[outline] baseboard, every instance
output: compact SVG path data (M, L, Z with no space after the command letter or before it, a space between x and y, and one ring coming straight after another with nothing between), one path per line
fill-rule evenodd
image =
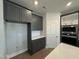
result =
M18 55L27 51L27 49L22 49L24 50L21 50L17 52L13 53L9 55L7 55L7 59L9 59Z

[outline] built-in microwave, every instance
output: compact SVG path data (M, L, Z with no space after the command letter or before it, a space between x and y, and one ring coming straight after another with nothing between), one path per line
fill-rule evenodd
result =
M76 26L63 26L62 29L63 32L76 32Z

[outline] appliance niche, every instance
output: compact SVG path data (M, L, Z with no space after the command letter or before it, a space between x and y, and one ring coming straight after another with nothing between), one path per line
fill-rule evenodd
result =
M78 28L79 30L78 26L79 28L78 23L78 13L72 13L74 14L70 14L62 16L61 17L61 42L66 43L71 45L78 46L77 44L78 44L77 40L78 42Z

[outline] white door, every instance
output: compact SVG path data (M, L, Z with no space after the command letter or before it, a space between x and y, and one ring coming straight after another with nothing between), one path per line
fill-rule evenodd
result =
M17 51L18 51L22 50L27 49L27 24L19 24L15 25L19 27L16 28L16 32L17 38L16 36L17 40L16 39L17 46Z
M12 54L22 50L26 50L27 48L27 24L23 24L15 23L8 23L7 21L6 26L6 31L7 45L7 52L8 54Z
M16 30L15 26L17 26L12 23L6 23L6 35L7 47L7 53L10 54L17 52L16 51L16 44L17 46L16 41L16 36L17 38L16 34Z
M47 38L47 48L53 48L57 47L57 46L60 42L60 15L58 14L47 14L46 22L46 26L47 30L46 29L47 34L46 32Z

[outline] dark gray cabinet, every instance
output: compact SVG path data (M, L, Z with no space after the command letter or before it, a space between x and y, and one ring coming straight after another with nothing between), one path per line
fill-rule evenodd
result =
M10 21L20 21L20 7L8 2L6 2L7 8L6 6L6 11L7 15L6 13L6 19Z
M35 40L29 40L32 41L28 43L29 47L28 48L29 50L27 51L31 54L33 54L39 51L40 50L45 48L46 46L46 37L41 37L43 38L39 38Z
M21 17L22 21L23 22L31 22L32 17L31 13L32 12L24 8L20 9L22 10L21 14L22 12L21 16L22 18Z
M32 13L29 9L28 11L27 9L16 4L9 1L5 1L5 10L4 8L5 12L5 15L4 13L5 17L5 20L17 22L25 22L23 23L28 22L32 23L31 24L32 30L42 30L43 28L43 20L42 16L40 16L33 14Z
M31 11L27 10L27 9L17 5L11 2L7 1L5 1L5 19L9 21L13 21L22 22L31 22L32 17L31 16Z
M43 18L40 16L39 16L32 14L32 25L31 23L32 30L42 30L43 28Z

